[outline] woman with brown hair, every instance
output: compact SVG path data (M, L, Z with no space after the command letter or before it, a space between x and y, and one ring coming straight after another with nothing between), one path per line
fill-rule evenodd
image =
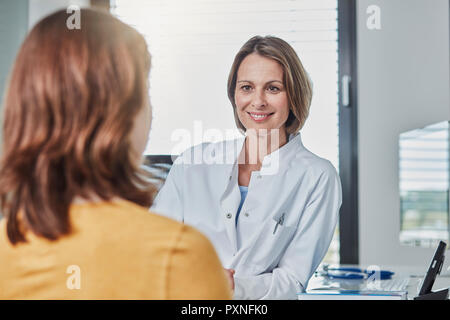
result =
M212 241L234 286L234 299L296 299L298 293L305 289L311 276L325 255L331 241L337 221L341 198L341 189L339 176L330 162L315 155L303 146L300 131L307 118L312 97L312 86L308 76L294 49L284 40L270 36L264 37L256 36L247 41L236 55L228 79L228 96L232 106L237 126L245 137L238 140L199 145L189 149L179 157L172 168L163 187L155 200L153 210L198 228Z
M226 299L230 297L229 285L213 248L206 238L194 229L147 211L152 202L154 188L140 167L142 154L147 141L151 118L148 88L150 57L143 37L132 28L106 13L85 9L80 12L81 28L69 30L66 26L66 11L58 11L39 22L25 39L14 64L4 102L3 148L0 166L0 210L4 217L0 224L0 299Z

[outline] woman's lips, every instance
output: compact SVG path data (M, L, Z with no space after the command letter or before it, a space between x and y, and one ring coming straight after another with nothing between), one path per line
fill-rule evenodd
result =
M272 113L263 113L251 112L247 112L252 119L257 122L262 122L266 120L271 116L274 114Z

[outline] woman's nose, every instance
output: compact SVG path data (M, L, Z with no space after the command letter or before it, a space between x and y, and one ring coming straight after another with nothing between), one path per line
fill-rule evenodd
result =
M262 108L267 106L266 98L263 90L256 90L252 100L252 106L258 108Z

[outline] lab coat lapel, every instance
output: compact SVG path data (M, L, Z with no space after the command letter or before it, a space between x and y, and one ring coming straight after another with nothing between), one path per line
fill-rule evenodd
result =
M302 147L301 135L300 132L295 134L290 134L288 143L270 154L264 157L260 171L260 174L266 176L274 176L279 175L283 172L289 167L292 162L292 158L294 158Z

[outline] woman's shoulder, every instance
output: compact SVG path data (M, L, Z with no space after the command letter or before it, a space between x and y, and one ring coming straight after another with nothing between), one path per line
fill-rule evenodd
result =
M137 234L142 231L146 234L158 234L167 235L182 234L193 241L200 242L206 240L206 237L195 229L168 217L155 213L144 207L127 200L121 199L113 202L106 202L96 205L91 205L87 211L92 212L84 212L92 216L98 216L98 218L103 220L103 225L107 224L111 224L115 225L122 230ZM79 212L83 210L83 206L80 206Z
M293 159L294 160L290 163L290 167L295 170L306 171L311 174L320 175L336 175L337 171L335 167L330 160L321 157L317 155L305 148L302 148L296 155Z
M110 247L126 247L128 252L136 252L136 256L145 255L149 252L155 252L159 255L168 253L175 248L182 247L185 251L195 253L203 252L204 254L211 253L212 246L204 235L195 229L173 219L151 212L146 208L126 200L122 200L113 202L96 205L75 207L71 214L71 219L75 230L79 230L78 234L80 238L95 242L104 243L108 243Z
M190 254L207 256L215 254L214 248L206 236L196 229L192 227L162 215L149 211L148 209L128 201L121 201L116 204L120 211L119 216L120 216L119 223L124 226L127 224L127 229L137 238L142 238L150 242L159 243L165 246L179 249L185 252L190 252ZM121 221L123 219L127 221Z
M102 230L107 230L118 235L126 236L131 238L140 237L153 234L154 235L167 236L172 235L181 229L181 224L174 220L151 212L145 207L124 199L119 199L114 201L94 203L89 203L77 205L72 205L71 210L71 219L74 224L79 225L80 229L85 228L89 229L96 224L102 226Z

